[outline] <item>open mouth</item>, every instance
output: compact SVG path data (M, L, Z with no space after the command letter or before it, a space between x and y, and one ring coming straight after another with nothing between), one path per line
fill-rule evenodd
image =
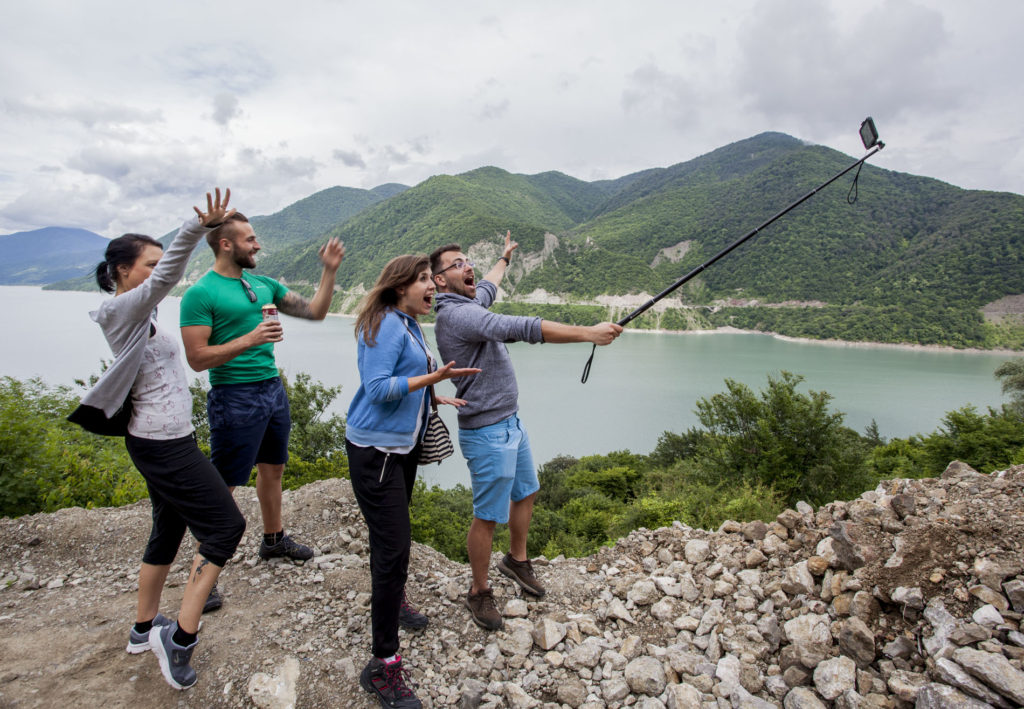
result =
M465 285L470 286L475 285L475 275L471 272L465 277L464 281Z
M425 305L428 309L432 306L432 299L433 299L432 295L428 295L423 298L423 301Z

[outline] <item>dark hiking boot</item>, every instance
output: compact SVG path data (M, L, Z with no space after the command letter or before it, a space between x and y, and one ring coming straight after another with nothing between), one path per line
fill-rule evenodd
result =
M373 658L360 674L359 682L363 689L375 696L380 702L382 706L391 709L421 709L422 704L407 683L407 672L403 669L401 657L397 657L394 661L387 663L378 658Z
M500 572L514 581L526 592L538 597L543 597L546 591L534 574L531 560L517 561L507 553L497 565Z
M203 614L220 609L223 604L223 597L219 591L217 583L212 588L204 604L202 612Z
M493 589L488 588L475 594L471 593L467 594L465 603L471 612L472 618L477 625L487 630L497 630L503 627L502 617L495 604L493 596Z
M399 624L402 628L417 630L425 627L429 621L427 616L417 611L414 607L410 605L405 594L403 592L399 615Z

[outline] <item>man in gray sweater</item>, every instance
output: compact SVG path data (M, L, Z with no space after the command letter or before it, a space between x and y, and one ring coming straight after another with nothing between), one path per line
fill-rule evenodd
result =
M534 317L512 316L489 312L517 244L508 232L505 238L504 253L480 283L475 280L474 265L456 244L445 245L431 253L431 267L437 291L435 337L442 362L455 361L457 367L480 368L480 374L455 381L457 398L467 401L459 410L459 443L471 473L474 517L466 540L473 581L465 602L477 625L494 631L503 625L489 585L488 569L495 525L508 523L510 532L510 550L498 564L498 570L516 582L523 590L540 598L546 591L536 577L527 553L527 536L539 483L525 429L518 417L518 389L515 375L505 342L553 343L586 342L607 346L623 331L619 325L608 322L588 327L567 325Z

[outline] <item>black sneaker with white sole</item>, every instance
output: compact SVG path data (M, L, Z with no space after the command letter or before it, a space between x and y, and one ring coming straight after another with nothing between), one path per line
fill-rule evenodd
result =
M261 558L266 560L273 558L280 557L304 561L313 557L313 552L312 548L297 542L287 535L284 535L279 542L273 545L268 545L265 541L261 542L258 553Z

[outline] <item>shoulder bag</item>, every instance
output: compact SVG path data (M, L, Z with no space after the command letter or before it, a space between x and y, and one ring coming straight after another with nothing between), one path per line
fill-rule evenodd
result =
M421 465L433 463L439 463L454 453L454 449L448 429L438 412L433 384L428 389L431 407L424 433L420 441L420 450L417 462ZM434 369L433 361L422 342L417 339L403 319L403 323L413 340L417 342L423 350L427 360L427 372L431 373Z

